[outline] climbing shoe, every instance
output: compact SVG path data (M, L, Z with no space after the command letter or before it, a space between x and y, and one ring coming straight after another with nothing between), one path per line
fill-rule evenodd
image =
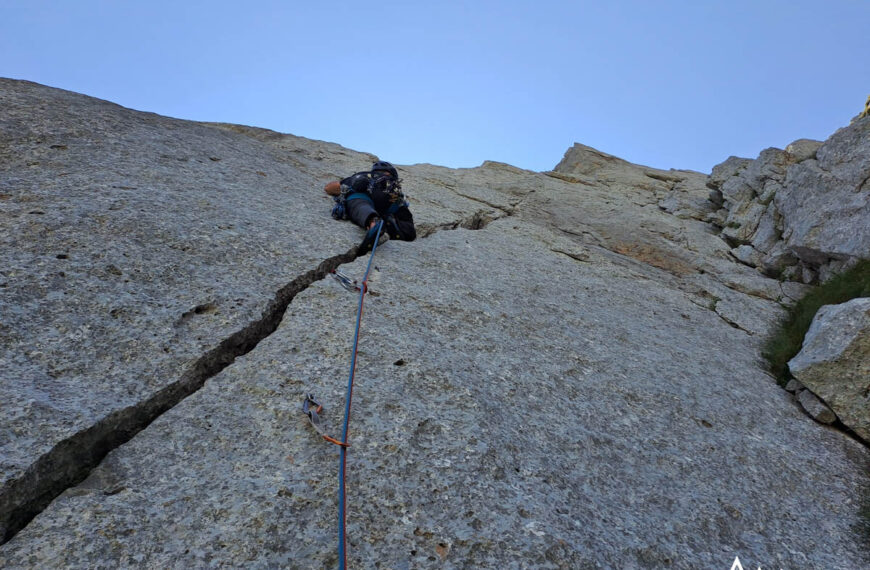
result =
M373 226L367 231L366 235L359 246L359 252L364 253L372 249L375 240L378 235L378 230L381 223L378 219ZM378 240L377 244L381 245L390 239L386 232L382 231Z

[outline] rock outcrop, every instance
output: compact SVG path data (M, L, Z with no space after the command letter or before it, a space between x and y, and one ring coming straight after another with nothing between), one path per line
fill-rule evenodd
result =
M870 559L862 534L861 497L867 495L868 448L835 430L820 427L798 409L765 371L758 354L762 338L804 286L770 279L736 260L704 216L717 208L699 172L650 170L577 145L552 173L535 173L491 161L471 170L419 165L399 167L422 238L410 243L390 241L377 252L362 331L349 450L348 526L351 567L472 567L491 568L728 567L737 555L747 565L767 567L865 567ZM323 422L335 434L340 422L357 299L324 277L332 266L359 276L367 260L355 256L360 229L331 219L323 182L366 167L374 157L335 145L248 127L176 121L30 83L0 79L0 396L0 520L9 541L0 546L0 567L327 567L335 564L337 450L318 437L300 412L303 393L313 392L324 401Z
M840 420L866 441L870 441L870 298L859 298L837 305L825 305L818 311L806 336L800 353L788 362L790 371L801 383L827 403Z
M722 208L708 218L720 227L722 235L732 246L732 253L736 259L771 276L808 283L823 281L860 259L870 259L870 118L863 118L839 130L823 143L805 139L793 142L783 150L772 148L762 151L756 160L732 157L714 168L707 185L714 191L713 201L722 202Z

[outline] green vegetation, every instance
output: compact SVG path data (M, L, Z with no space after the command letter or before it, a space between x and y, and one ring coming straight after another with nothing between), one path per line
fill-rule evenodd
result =
M786 363L799 352L805 335L815 315L821 306L831 304L839 304L858 297L870 297L870 261L862 261L853 268L836 276L814 289L792 307L780 326L767 341L763 350L763 354L770 364L771 370L780 384L784 385L791 378Z
M708 306L709 310L710 310L715 312L718 302L721 301L721 298L717 296L713 295L710 300L710 302Z

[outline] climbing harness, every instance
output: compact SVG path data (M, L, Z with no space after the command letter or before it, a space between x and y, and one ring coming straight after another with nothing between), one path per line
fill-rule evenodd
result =
M367 284L374 256L384 224L382 219L378 224L367 266L362 281L358 284L336 270L331 273L345 289L359 291L359 300L351 358L350 370L348 380L342 433L340 441L325 434L318 414L322 411L322 405L314 398L313 394L306 394L302 409L317 432L326 440L339 446L340 452L339 479L339 542L338 549L340 570L346 570L346 502L345 495L346 452L349 446L348 439L349 423L360 328L365 295L368 289Z

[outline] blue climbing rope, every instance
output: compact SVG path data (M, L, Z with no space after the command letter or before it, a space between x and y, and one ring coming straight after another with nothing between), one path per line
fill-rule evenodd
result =
M347 389L344 418L340 448L339 489L339 500L338 504L339 514L339 570L346 570L346 550L345 546L346 536L345 481L346 461L348 442L348 431L359 336L364 300L367 289L367 282L372 265L374 255L380 236L383 224L383 219L379 223L366 270L360 286L360 291L350 370Z

